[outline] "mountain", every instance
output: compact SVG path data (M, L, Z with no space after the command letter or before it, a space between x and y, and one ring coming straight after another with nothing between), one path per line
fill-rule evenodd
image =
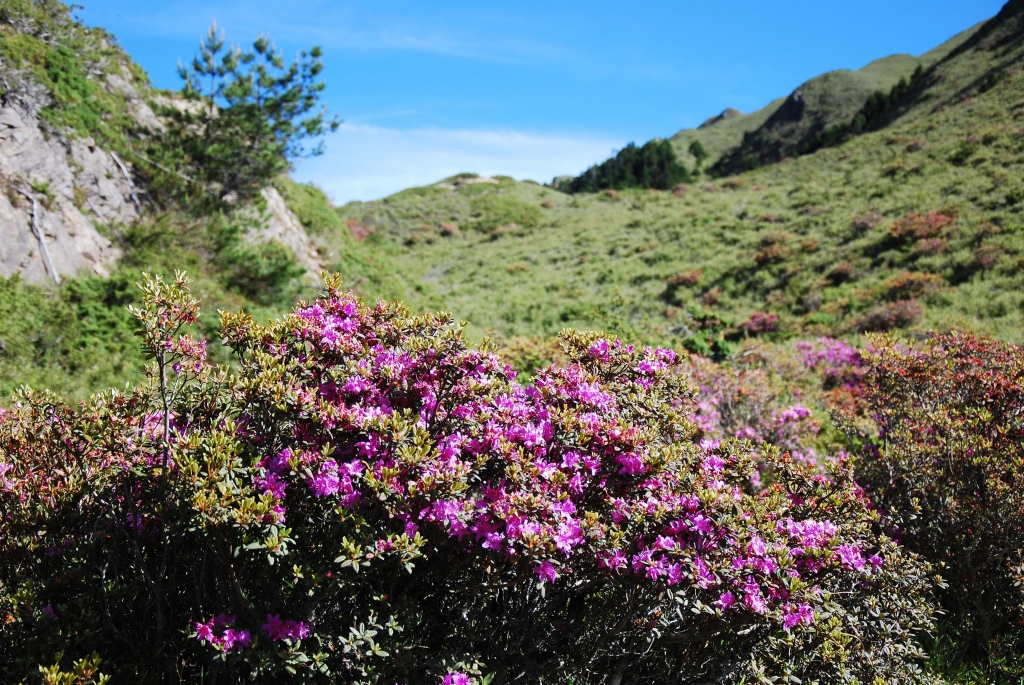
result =
M918 58L904 53L875 60L857 71L839 70L829 72L803 83L788 96L775 100L762 109L746 116L731 108L694 129L681 130L670 138L680 161L691 168L698 162L688 150L694 141L699 141L707 151L712 164L728 155L728 161L720 167L722 173L742 172L751 166L775 162L788 155L793 155L817 133L828 127L849 121L873 93L880 90L887 91L902 78L909 78L919 64L928 67L940 61L956 48L964 43L981 28L980 24L961 33Z
M338 210L343 218L386 239L392 263L419 288L408 297L423 308L441 306L474 323L476 332L546 337L564 327L603 328L646 340L695 345L756 335L775 337L830 335L848 336L874 330L969 328L1020 342L1024 323L1024 174L1020 135L1024 111L1024 61L1019 2L1013 2L994 19L959 36L936 51L918 86L888 112L879 129L856 136L842 145L667 193L643 190L567 195L549 187L507 179L455 179L406 191L377 202L350 204ZM822 86L860 78L865 93L915 66L914 60L898 58L877 62L858 76L820 78ZM703 135L738 125L754 116L726 116L697 130ZM851 99L843 112L855 112L859 102ZM757 129L767 132L771 115Z

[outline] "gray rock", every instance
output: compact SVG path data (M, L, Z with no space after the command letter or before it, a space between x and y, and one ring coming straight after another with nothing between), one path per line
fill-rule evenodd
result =
M39 200L36 217L56 269L62 277L77 275L87 270L105 277L120 251L98 231L92 220L83 214L83 209L91 213L90 204L100 214L94 218L105 224L134 221L137 215L129 200L130 188L111 158L89 141L72 141L68 144L44 136L34 115L13 105L0 107L0 179L5 191L0 197L0 275L8 276L20 271L26 281L38 283L52 279L45 266L39 241L32 229L32 203L18 192L29 192ZM89 200L81 210L76 204L75 188L80 190L79 199Z
M324 267L316 242L307 233L301 223L288 207L285 200L276 188L270 187L262 190L262 196L266 204L266 211L257 216L258 229L245 233L246 239L255 242L264 242L275 241L292 249L298 262L307 270L307 278L319 283L319 273Z

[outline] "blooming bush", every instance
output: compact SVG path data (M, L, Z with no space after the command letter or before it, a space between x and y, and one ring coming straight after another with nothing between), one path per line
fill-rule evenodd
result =
M877 436L857 436L867 441L860 467L862 481L885 512L886 519L907 546L935 563L949 584L941 599L947 618L966 643L986 643L1024 620L1024 444L1024 353L1019 347L953 332L910 347L882 337L866 355L868 366L863 398L877 425Z
M815 472L772 449L756 452L746 440L697 440L690 396L671 350L633 348L595 333L565 332L562 343L570 362L543 370L525 387L498 357L468 345L448 315L413 316L396 304L363 305L331 276L325 295L264 327L245 315L222 314L223 338L236 355L233 370L210 367L201 344L184 334L198 308L181 276L175 284L148 280L146 306L137 312L154 365L145 387L100 395L74 410L46 393L22 392L0 423L0 553L1 671L8 682L27 677L62 651L72 658L97 652L116 681L237 681L259 678L316 682L494 684L573 678L575 683L697 681L924 682L915 635L931 625L928 566L871 528L877 520L843 462ZM758 491L749 486L757 463L770 463L774 481Z
M822 424L813 417L811 410L778 381L767 364L746 363L719 364L693 354L683 365L682 372L697 385L697 392L688 408L691 419L704 435L713 439L737 438L750 441L759 446L771 446L788 453L795 460L814 468L820 460L814 445Z

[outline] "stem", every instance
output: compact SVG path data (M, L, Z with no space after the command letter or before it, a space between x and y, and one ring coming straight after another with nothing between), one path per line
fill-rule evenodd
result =
M169 400L167 390L167 371L166 350L161 350L158 357L158 361L160 374L160 389L163 412L163 459L162 464L165 475L169 459Z

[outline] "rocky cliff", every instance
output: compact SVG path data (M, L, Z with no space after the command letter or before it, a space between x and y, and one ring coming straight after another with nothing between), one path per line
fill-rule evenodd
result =
M29 283L44 283L91 272L105 277L120 255L117 245L107 236L117 235L119 226L129 225L146 215L145 190L133 176L133 162L99 146L90 138L81 139L54 134L40 119L32 98L9 97L0 107L0 200L0 275L8 277L18 272ZM317 248L276 190L270 187L263 192L267 210L258 214L259 228L246 235L251 241L278 241L292 249L299 261L311 275L323 268ZM125 98L131 115L145 128L153 130L163 126L125 73L107 80L107 85Z

